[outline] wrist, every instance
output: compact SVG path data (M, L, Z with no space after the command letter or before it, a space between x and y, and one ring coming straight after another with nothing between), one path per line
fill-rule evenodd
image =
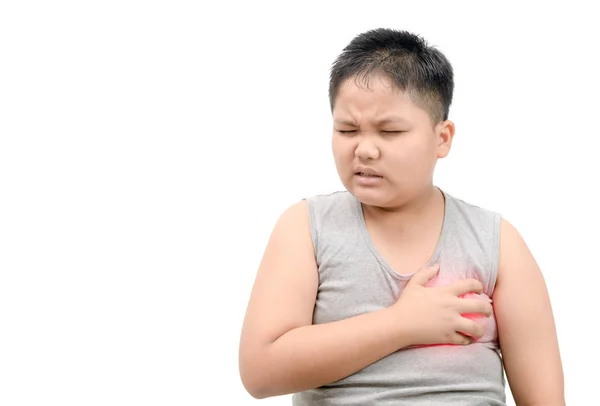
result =
M391 330L392 338L397 345L399 349L416 344L412 342L409 325L409 319L398 310L396 305L382 310L386 320L386 324Z

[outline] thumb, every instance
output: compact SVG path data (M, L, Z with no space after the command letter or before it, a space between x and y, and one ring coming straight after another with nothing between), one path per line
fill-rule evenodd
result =
M428 267L424 268L416 272L410 279L409 284L415 285L419 285L423 286L431 279L436 276L439 270L439 265L438 264Z

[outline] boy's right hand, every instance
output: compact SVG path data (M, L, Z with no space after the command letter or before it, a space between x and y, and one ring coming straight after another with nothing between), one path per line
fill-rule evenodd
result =
M482 314L489 317L493 312L492 306L489 302L476 299L468 299L459 297L472 292L481 294L484 286L476 279L464 279L442 287L426 287L427 282L438 274L439 266L435 266L422 269L413 275L405 287L398 301L390 307L397 315L398 319L402 324L403 335L411 345L456 344L461 345L470 344L473 340L482 337L484 333L484 328L476 322L463 316L463 314Z

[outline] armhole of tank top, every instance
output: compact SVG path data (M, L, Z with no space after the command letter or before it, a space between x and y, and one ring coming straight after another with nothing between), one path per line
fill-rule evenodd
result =
M494 291L496 283L498 272L500 249L500 228L502 217L499 213L494 213L493 216L492 234L491 249L491 260L490 277L488 283L488 288L489 296L491 297Z
M315 257L318 266L319 261L318 248L318 234L316 217L314 199L312 198L303 198L306 202L308 212L308 216L310 232Z

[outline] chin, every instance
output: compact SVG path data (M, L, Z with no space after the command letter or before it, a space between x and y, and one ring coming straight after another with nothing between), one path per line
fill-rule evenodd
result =
M357 186L351 186L346 188L353 196L363 204L370 206L379 207L386 207L391 206L390 202L389 195L383 188L368 188Z

